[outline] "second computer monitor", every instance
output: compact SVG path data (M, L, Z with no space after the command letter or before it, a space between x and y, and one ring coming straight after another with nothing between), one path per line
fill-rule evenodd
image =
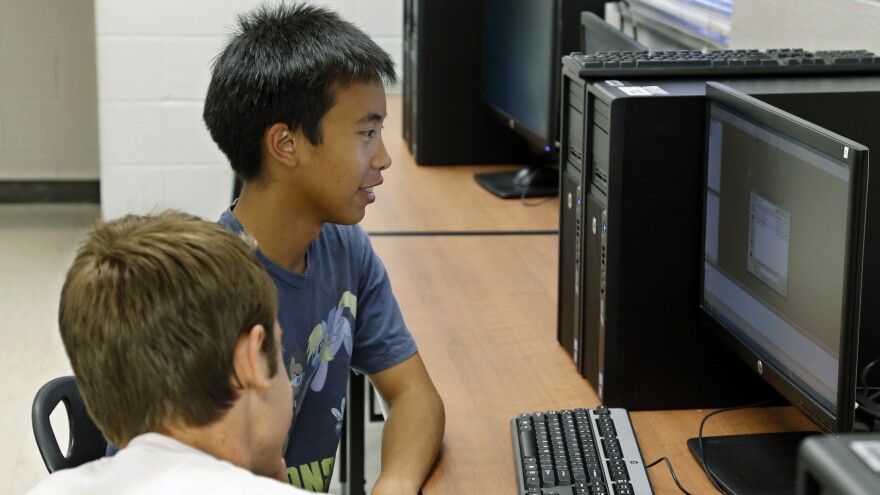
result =
M709 83L706 92L708 100L702 306L711 323L732 350L821 429L831 432L851 432L854 424L856 371L868 165L867 148L721 84ZM769 479L762 474L745 483L748 473L757 473L761 466L713 464L712 459L736 458L747 464L763 452L783 452L770 456L789 467L771 468L771 472L792 478L774 481L769 493L793 481L794 450L799 436L781 437L791 444L777 451L781 442L765 443L760 437L752 439L756 454L728 455L724 452L738 442L718 437L703 460L710 475L737 483L748 489ZM722 483L730 493L741 493L740 489ZM690 444L696 455L704 448Z

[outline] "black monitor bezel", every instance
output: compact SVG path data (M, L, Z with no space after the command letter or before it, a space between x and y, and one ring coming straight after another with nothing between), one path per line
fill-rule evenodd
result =
M755 371L758 360L763 360L763 371L758 374L824 431L838 433L848 433L853 431L855 411L855 390L857 381L857 364L863 248L865 232L865 208L867 197L868 151L866 147L720 83L706 82L706 132L702 190L703 210L701 231L700 296L701 317L734 353ZM832 414L786 377L784 373L768 362L754 348L730 331L709 313L704 304L707 179L708 173L709 123L713 102L784 134L832 157L837 157L843 146L848 146L850 150L848 158L840 160L849 164L851 190L848 217L849 228L846 248L844 293L837 396L837 410Z
M547 111L551 117L548 121L547 136L542 136L539 131L527 126L519 119L509 114L505 110L490 102L485 97L485 83L481 82L481 97L484 103L491 109L493 116L507 127L524 138L533 150L541 154L551 154L556 152L558 144L559 116L558 111L562 62L562 28L560 20L562 15L562 6L560 1L553 1L553 50L550 61L551 67L550 96ZM483 56L486 56L485 39L488 34L484 32L481 36L481 49ZM484 17L490 8L487 2L484 7ZM481 73L481 78L485 77L485 73ZM552 61L556 61L555 67Z
M650 49L624 32L616 28L600 17L589 11L585 11L581 13L580 35L581 41L581 52L587 54L596 52L587 52L585 44L585 32L589 27L589 30L600 35L606 40L610 41L619 46L618 51L647 51Z

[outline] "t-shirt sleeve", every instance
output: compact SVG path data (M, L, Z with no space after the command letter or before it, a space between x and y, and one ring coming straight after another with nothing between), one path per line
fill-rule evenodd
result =
M360 268L356 322L354 336L354 347L352 355L352 367L357 371L368 375L382 371L402 362L417 352L416 344L404 322L401 312L393 292L385 266L373 249L368 236L359 225L353 229L353 242L354 252L360 254L359 264Z

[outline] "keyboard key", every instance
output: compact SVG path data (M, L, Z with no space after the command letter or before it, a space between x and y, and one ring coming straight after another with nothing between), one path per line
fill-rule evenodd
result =
M525 478L525 483L527 488L540 488L540 480L535 476L528 476L526 477Z
M617 483L613 485L614 487L614 491L615 495L634 495L634 491L632 485L628 483Z
M629 475L625 467L620 468L616 468L611 470L611 477L612 481L629 481Z
M557 481L559 486L566 486L571 485L572 481L570 473L567 469L557 469L556 474Z
M542 469L541 474L541 483L542 487L552 487L556 486L556 477L553 469Z

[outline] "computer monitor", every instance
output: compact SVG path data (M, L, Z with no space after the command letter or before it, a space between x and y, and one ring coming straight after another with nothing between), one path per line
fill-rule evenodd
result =
M868 166L868 148L721 84L707 83L708 102L701 305L709 323L736 354L824 432L851 433L854 423L857 351L861 297L861 281ZM796 433L705 438L689 440L689 446L706 470L728 493L794 493L797 443L806 435Z
M525 187L521 180L516 180L516 173L500 174L477 174L477 182L501 197L519 197L523 191L528 196L547 196L557 194L559 172L553 167L558 165L559 119L559 92L562 55L578 51L580 46L580 13L595 6L597 0L484 0L483 9L481 94L483 100L495 115L511 129L525 139L534 153L534 162L519 178L531 173L533 178L539 178L544 187Z
M610 24L600 17L591 12L582 12L581 17L581 52L587 54L615 51L647 51L649 48Z

